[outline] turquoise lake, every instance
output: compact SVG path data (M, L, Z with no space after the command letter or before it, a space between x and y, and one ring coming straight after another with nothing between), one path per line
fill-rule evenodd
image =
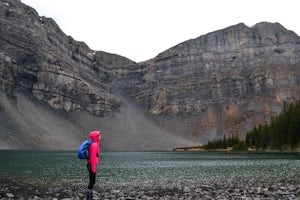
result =
M211 180L228 181L243 180L250 182L269 180L292 179L297 182L300 178L300 153L270 152L184 152L162 151L141 151L137 152L131 151L101 152L100 157L101 161L97 168L97 184L155 184L157 183L162 184L170 182L200 182L205 183ZM0 161L1 181L7 181L11 180L42 184L85 184L87 181L86 161L77 159L76 151L32 151L2 150L0 153Z

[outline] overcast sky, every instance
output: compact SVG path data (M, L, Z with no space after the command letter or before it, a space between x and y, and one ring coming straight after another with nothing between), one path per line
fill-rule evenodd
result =
M20 0L24 3L34 8L40 15L53 18L65 33L72 36L75 40L84 41L92 50L99 50L124 56L134 61L138 62L150 59L169 48L187 40L233 25L243 22L250 27L262 21L273 22L278 22L288 29L293 31L300 35L300 13L298 0Z

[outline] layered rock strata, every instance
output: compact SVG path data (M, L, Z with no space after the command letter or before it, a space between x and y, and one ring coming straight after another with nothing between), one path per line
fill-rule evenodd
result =
M131 99L126 97L126 94L113 85L124 85L130 77L130 83L127 87L133 91L138 86L141 79L141 70L136 63L124 57L114 54L91 50L85 43L76 41L72 37L65 34L51 18L42 17L33 9L23 4L18 0L0 0L0 7L0 136L0 149L9 148L75 149L86 138L90 130L100 129L103 133L103 141L102 148L111 150L132 149L170 149L181 144L192 144L182 138L177 138L160 129L153 121L144 115L144 111L137 109Z
M111 91L111 86L108 81L112 75L117 74L120 68L127 65L134 65L135 63L123 57L98 51L91 50L85 43L76 41L71 37L65 35L54 21L50 18L40 17L35 10L22 4L18 1L1 1L1 9L0 24L1 28L0 37L0 51L2 56L6 61L4 68L6 77L14 77L11 81L9 85L2 86L8 95L17 87L31 91L38 99L46 102L55 109L62 109L67 111L80 110L87 110L91 113L103 117L109 116L121 105L118 99ZM16 67L13 68L5 67L11 63ZM1 79L5 82L5 77Z
M51 18L42 17L33 9L16 0L0 0L0 111L1 115L0 128L0 147L7 137L6 133L16 130L21 133L26 132L26 145L37 136L31 132L45 132L39 140L51 147L52 141L59 141L58 137L65 134L66 138L72 137L73 133L92 128L101 128L110 133L107 138L109 149L148 149L176 147L186 144L195 144L204 143L212 138L233 135L244 137L247 131L262 123L267 123L271 117L281 111L283 103L300 99L300 37L293 32L286 29L278 23L263 22L250 27L242 23L183 42L159 54L155 58L139 63L115 54L92 50L83 42L79 42L66 35ZM46 125L39 124L26 108L26 104L53 119ZM59 119L70 127L55 128L55 135L51 129L62 125ZM25 132L24 123L36 123L33 129L27 127ZM45 105L58 112L54 115ZM78 134L73 142L77 143L79 139ZM20 104L20 98L28 103ZM12 146L16 140L10 140ZM47 122L46 117L42 122Z
M248 27L241 23L228 28L210 33L177 45L161 53L156 57L146 62L138 64L145 70L137 92L130 93L137 103L156 116L161 125L175 132L198 139L217 137L225 135L232 135L245 136L246 131L261 123L268 122L271 116L279 113L284 101L289 102L300 98L300 38L293 32L286 29L278 23L267 23L263 22L252 27Z

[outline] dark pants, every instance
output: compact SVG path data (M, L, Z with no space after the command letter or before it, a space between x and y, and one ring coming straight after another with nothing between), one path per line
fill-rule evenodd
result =
M89 172L89 180L88 189L91 190L92 190L95 183L96 177L96 173L93 173L91 167L91 166L88 162L87 167L87 168Z

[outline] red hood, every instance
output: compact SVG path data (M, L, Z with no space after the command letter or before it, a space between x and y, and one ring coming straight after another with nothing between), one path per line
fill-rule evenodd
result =
M93 131L91 132L90 132L89 136L92 141L98 143L100 142L99 135L102 133L99 131Z

